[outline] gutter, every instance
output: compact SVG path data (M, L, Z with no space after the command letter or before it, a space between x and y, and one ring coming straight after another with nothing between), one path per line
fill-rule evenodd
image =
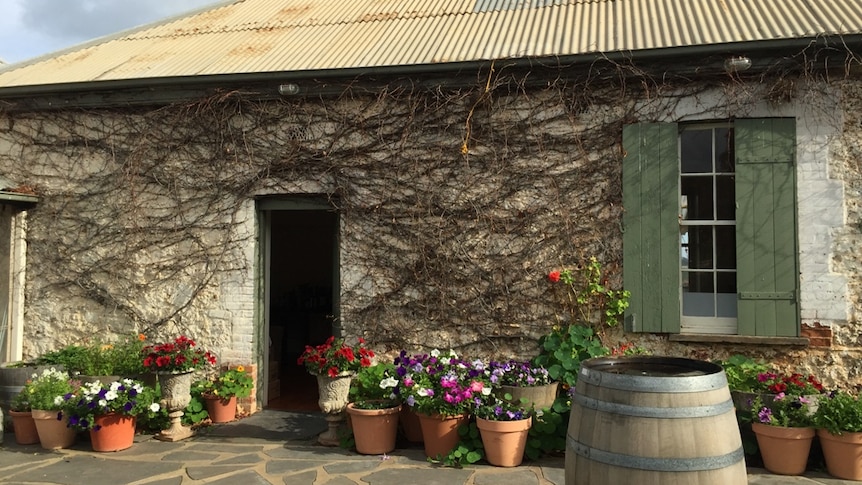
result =
M549 69L572 68L605 61L612 62L646 63L660 61L665 64L676 62L673 71L694 74L723 72L723 60L733 55L744 55L751 58L753 72L811 48L833 48L845 58L852 51L862 49L862 34L840 36L823 36L804 38L687 46L646 50L580 54L550 57L490 59L434 64L400 65L297 71L286 71L128 79L112 81L97 81L19 86L0 88L0 100L27 98L32 103L34 97L90 95L136 90L139 97L147 93L155 94L160 90L176 90L170 98L179 99L200 96L202 91L232 86L271 85L271 97L278 97L277 88L279 84L311 82L316 84L362 78L421 76L432 74L436 77L468 74L473 78L476 72L488 69L492 64L505 65L507 69ZM129 104L120 94L115 100L92 101L81 104L69 100L52 103L36 103L47 108L54 108L87 105L107 106ZM722 56L720 62L713 62L703 66L691 65L696 61L707 61L714 56ZM157 103L162 96L149 97L150 103ZM679 61L690 57L691 62L683 63ZM297 94L309 94L307 89Z

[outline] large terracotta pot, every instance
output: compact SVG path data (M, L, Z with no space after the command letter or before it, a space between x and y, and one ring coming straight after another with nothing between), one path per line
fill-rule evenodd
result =
M801 475L805 471L812 442L815 435L815 429L808 427L791 427L773 426L760 423L752 423L752 429L756 436L760 452L766 469L773 473L783 475Z
M38 444L40 442L36 425L31 412L20 412L10 410L9 414L12 420L12 424L16 443L22 445Z
M129 448L133 445L135 432L136 421L136 417L115 413L95 416L93 428L89 430L91 444L93 451L102 452L109 452L123 450Z
M532 418L513 421L502 421L488 420L477 417L476 424L479 429L487 461L493 465L505 467L519 466L522 462L529 430L532 422Z
M401 406L400 416L399 416L402 429L407 440L414 443L422 443L423 439L421 426L419 418L416 412L409 406Z
M217 397L204 397L207 410L210 418L213 423L225 423L233 421L236 417L237 405L237 396L231 396L230 398L224 399Z
M840 435L834 435L824 429L817 429L817 436L819 437L828 473L838 478L850 480L862 480L862 432L852 433L846 432Z
M459 441L458 427L467 424L469 417L465 414L450 416L436 414L430 415L418 413L424 442L424 450L427 457L432 458L445 457L456 447Z
M71 447L75 443L76 437L76 430L68 427L68 416L64 415L62 419L58 419L59 411L39 410L34 410L31 411L38 433L41 446L45 449L58 449Z
M351 420L357 453L373 455L387 453L395 449L399 417L400 406L381 409L356 409L352 402L345 408Z
M542 409L551 408L556 398L559 384L557 381L552 383L538 386L512 386L502 385L499 389L495 390L495 394L502 399L506 400L517 406L532 407L536 409ZM506 399L507 394L512 398Z

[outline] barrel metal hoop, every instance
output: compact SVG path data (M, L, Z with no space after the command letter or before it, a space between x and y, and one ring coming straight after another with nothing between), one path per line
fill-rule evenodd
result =
M712 470L730 467L744 459L744 452L742 447L723 455L706 457L686 458L659 458L635 456L599 450L580 443L570 436L567 436L567 441L570 448L578 455L593 461L609 465L633 469L667 472L679 472Z
M640 392L686 393L707 391L727 387L727 381L724 372L704 375L692 376L660 377L644 375L616 374L593 369L582 366L578 378L589 384L613 389Z
M707 417L721 415L732 411L734 407L732 400L728 400L714 405L682 407L654 407L638 406L602 401L576 393L575 402L585 408L618 415L653 418L690 418Z

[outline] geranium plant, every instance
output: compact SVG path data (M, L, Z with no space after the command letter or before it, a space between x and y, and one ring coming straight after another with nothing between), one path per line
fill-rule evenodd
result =
M84 384L76 392L63 395L62 409L69 415L69 426L83 430L91 429L98 431L100 427L95 424L95 417L113 413L131 416L144 415L149 418L153 417L159 412L160 407L155 389L149 387L138 381L130 379L121 380L103 384L98 381Z
M217 360L214 354L208 351L198 348L195 341L185 336L178 336L175 341L146 346L141 351L143 358L143 365L148 371L159 372L180 373L203 369L207 366L214 366Z
M468 413L481 402L481 398L490 395L492 391L489 378L490 373L481 361L468 362L462 360L451 350L445 353L435 349L430 354L408 357L404 350L395 360L396 372L399 377L399 394L403 402L422 414L452 416Z
M74 392L80 385L80 381L72 380L67 372L58 370L52 367L45 369L40 373L33 374L30 380L26 382L21 392L25 395L19 399L29 402L30 409L51 411L60 410L63 404L63 396Z
M354 373L363 367L370 367L372 359L376 354L364 346L366 340L358 338L358 342L355 346L348 345L344 339L330 336L323 345L307 346L296 362L300 365L304 365L310 374L334 377L346 373Z
M247 373L245 367L240 365L226 370L217 375L214 379L204 382L202 386L201 393L206 397L212 397L226 400L234 396L241 398L248 397L253 387L253 379L251 375Z
M527 361L510 360L506 362L498 362L494 361L490 362L488 366L490 382L495 385L501 385L521 387L528 387L546 385L551 382L548 370L541 366L537 365L533 365Z
M812 405L817 397L807 397L800 395L789 395L782 392L775 395L770 403L765 404L760 396L755 398L752 407L757 413L757 422L773 426L792 427L807 427L812 425Z
M799 373L783 374L771 372L762 372L757 375L758 386L755 387L755 392L766 392L774 394L782 393L795 396L812 395L823 393L823 385L812 375L805 376Z
M828 394L823 394L819 396L816 410L813 416L813 424L818 428L822 428L834 435L840 435L848 432L853 433L862 432L862 404L858 397L843 391L834 391Z

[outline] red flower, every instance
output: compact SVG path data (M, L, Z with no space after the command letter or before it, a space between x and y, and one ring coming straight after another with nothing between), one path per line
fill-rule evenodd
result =
M548 278L552 283L556 283L560 281L561 275L560 271L556 270L552 271L548 274Z

